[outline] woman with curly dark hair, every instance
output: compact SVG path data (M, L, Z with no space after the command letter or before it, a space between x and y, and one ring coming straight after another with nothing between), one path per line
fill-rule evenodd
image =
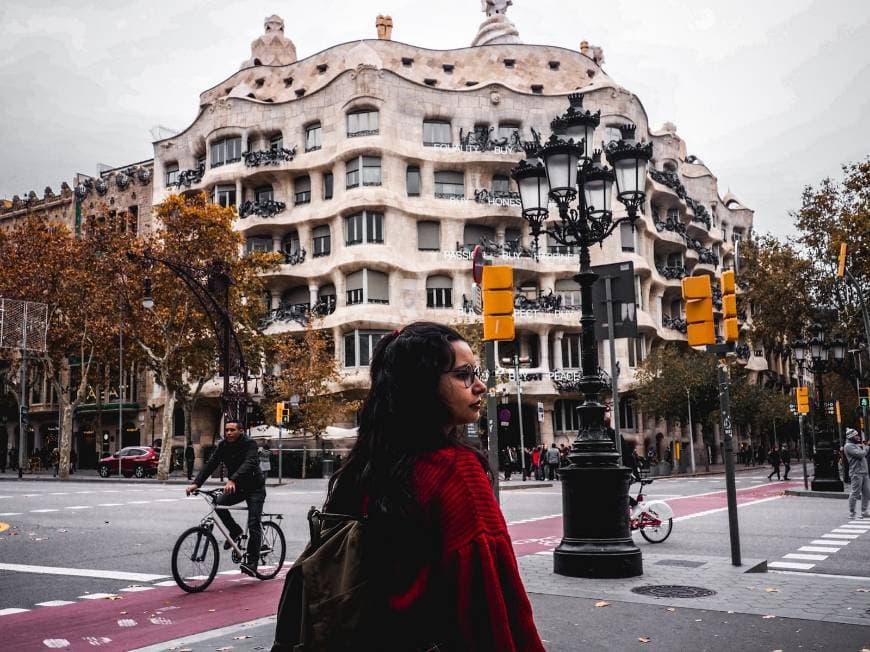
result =
M534 623L531 606L521 580L507 527L488 480L491 473L485 456L462 441L467 423L477 422L485 389L471 348L455 330L437 323L417 322L383 337L376 347L370 367L371 388L361 413L358 439L341 470L331 477L324 511L364 516L381 525L378 546L382 562L378 576L387 595L391 623L385 623L385 640L414 641L409 649L468 650L531 651L544 650Z

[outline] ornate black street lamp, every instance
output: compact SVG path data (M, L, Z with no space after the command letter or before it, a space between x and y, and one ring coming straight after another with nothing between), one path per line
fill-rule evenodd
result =
M233 320L230 308L230 288L234 283L227 262L216 259L205 269L198 268L155 256L148 249L141 256L128 252L130 260L141 262L148 270L156 263L163 265L183 281L208 316L220 348L220 372L223 378L223 390L220 398L223 418L239 421L245 427L247 418L248 392L248 371L241 345L233 328ZM151 277L146 275L144 282L143 308L150 309L154 307Z
M813 416L813 427L816 433L816 441L813 459L814 463L814 478L811 485L812 490L821 491L843 491L843 484L839 477L838 462L835 452L837 445L835 431L828 417L824 392L823 375L831 370L832 364L842 362L846 352L846 345L840 340L826 341L823 327L817 323L812 326L814 336L807 342L798 339L792 346L794 356L801 371L804 364L813 375L818 398L817 403L818 407Z
M552 136L542 145L536 132L534 142L526 144L526 158L511 172L519 187L523 217L529 222L536 249L539 236L544 232L563 246L579 247L580 272L573 277L581 287L581 379L578 385L585 401L577 408L580 426L569 457L570 465L559 473L563 488L563 539L554 554L554 571L558 574L583 577L628 577L642 574L641 551L633 544L628 525L628 494L631 470L621 465L621 447L604 425L605 408L599 397L606 384L599 369L592 292L597 275L591 268L589 246L603 242L622 221L633 224L644 201L647 164L652 156L652 143L635 143L635 125L621 126L622 138L605 146L605 156L613 169L600 165L600 152L593 151L593 134L600 121L600 113L583 109L581 94L571 94L568 111L551 122ZM627 216L614 221L611 206L612 188L615 180L618 200L627 208ZM557 205L560 222L546 229L550 200ZM576 198L577 208L570 206Z

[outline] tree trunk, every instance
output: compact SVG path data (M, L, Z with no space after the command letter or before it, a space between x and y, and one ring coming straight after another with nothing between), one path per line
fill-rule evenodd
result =
M60 450L59 467L59 478L63 480L67 479L69 475L71 443L72 439L75 408L73 404L58 397L58 405L60 417L60 439L59 446Z
M173 390L166 393L166 400L164 407L162 422L163 431L162 436L161 452L159 461L157 474L158 480L164 481L168 480L171 469L172 443L172 425L174 409L176 401L176 394Z

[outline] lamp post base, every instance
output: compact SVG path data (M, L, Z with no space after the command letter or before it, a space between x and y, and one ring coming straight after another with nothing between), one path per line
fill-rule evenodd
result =
M819 491L844 492L844 483L839 479L838 461L834 453L832 444L828 441L824 441L818 443L814 460L814 478L811 484L812 491Z
M639 576L643 574L642 554L631 538L628 520L628 494L631 470L621 466L572 466L559 472L563 487L563 539L554 553L554 573L567 576L594 578L618 578Z

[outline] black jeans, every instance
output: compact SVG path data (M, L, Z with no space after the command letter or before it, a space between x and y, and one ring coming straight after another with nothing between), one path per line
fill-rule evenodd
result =
M237 491L231 494L225 493L221 495L216 504L220 506L229 506L237 504L245 500L248 508L248 540L247 549L250 553L247 561L254 566L258 565L262 535L261 522L263 507L266 496L265 487L250 491ZM218 509L216 513L228 530L232 537L236 538L242 534L242 529L235 521L228 510Z

